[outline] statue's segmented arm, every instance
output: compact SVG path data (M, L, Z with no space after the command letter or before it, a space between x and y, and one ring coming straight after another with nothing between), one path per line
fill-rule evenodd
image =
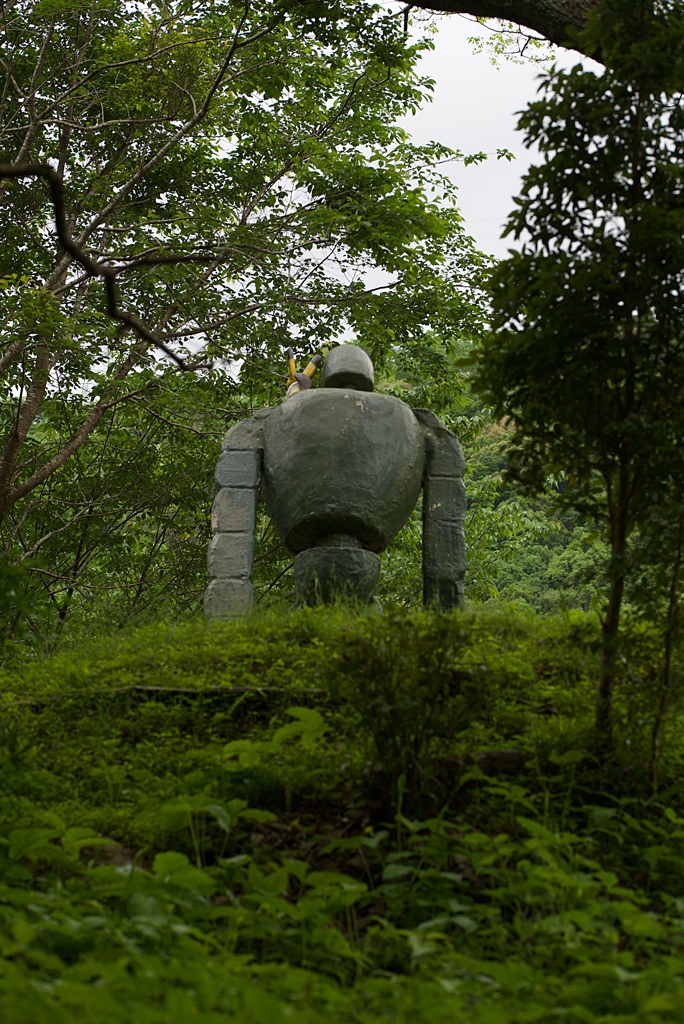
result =
M251 610L253 599L252 572L254 553L257 497L261 478L263 456L262 423L254 418L239 424L227 433L215 472L216 491L212 511L212 528L213 534L208 553L208 567L210 582L204 598L206 616L211 619L226 619L244 615Z
M423 604L446 610L463 605L463 583L466 565L464 524L466 508L466 498L463 480L465 461L458 439L442 424L433 412L420 410L412 410L426 431L426 467L423 485Z

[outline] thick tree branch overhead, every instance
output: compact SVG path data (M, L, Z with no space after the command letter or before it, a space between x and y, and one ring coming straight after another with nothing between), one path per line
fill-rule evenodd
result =
M597 0L417 0L411 6L436 12L468 14L475 17L494 18L513 22L540 34L554 44L574 49L580 49L575 35L585 27L588 16L597 5Z
M107 310L110 317L131 328L147 343L160 349L183 370L190 370L208 367L205 362L189 364L166 345L163 341L147 328L136 314L121 309L118 300L118 291L116 281L119 270L93 260L85 251L70 235L64 199L64 189L61 175L48 164L0 164L0 180L5 179L32 177L43 178L49 186L53 208L56 234L64 250L86 270L88 276L100 277L104 280L107 300ZM137 261L140 266L151 261L142 259ZM166 262L176 262L172 257Z

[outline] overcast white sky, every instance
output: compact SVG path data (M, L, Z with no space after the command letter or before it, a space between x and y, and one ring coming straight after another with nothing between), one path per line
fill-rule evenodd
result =
M468 233L473 236L481 249L503 258L513 240L501 240L500 234L523 174L532 158L515 129L517 121L516 112L521 111L535 95L542 66L531 63L517 64L502 60L499 67L492 66L488 53L475 53L467 37L487 31L463 16L438 16L435 21L439 28L435 50L423 58L420 70L436 81L433 100L419 114L403 122L417 143L438 141L465 154L479 152L496 153L497 149L508 148L517 157L512 163L492 156L486 162L466 167L459 163L447 165L448 172L459 188L460 205ZM578 53L557 49L554 56L558 63L570 67L581 61Z

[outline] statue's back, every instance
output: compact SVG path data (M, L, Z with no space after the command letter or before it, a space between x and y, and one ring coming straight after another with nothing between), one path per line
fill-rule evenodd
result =
M391 396L341 388L326 388L296 395L271 413L264 424L264 468L262 486L268 510L285 545L296 553L323 543L332 535L355 537L366 549L380 553L404 525L416 503L424 474L425 448L423 432L408 405Z

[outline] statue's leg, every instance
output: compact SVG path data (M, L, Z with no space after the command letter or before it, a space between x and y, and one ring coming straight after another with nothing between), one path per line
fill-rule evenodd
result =
M299 603L312 605L332 603L339 599L349 600L363 604L372 603L380 572L380 560L379 556L358 546L336 542L337 538L326 538L326 543L306 550L297 555L294 565L295 581ZM348 541L353 538L343 538Z

